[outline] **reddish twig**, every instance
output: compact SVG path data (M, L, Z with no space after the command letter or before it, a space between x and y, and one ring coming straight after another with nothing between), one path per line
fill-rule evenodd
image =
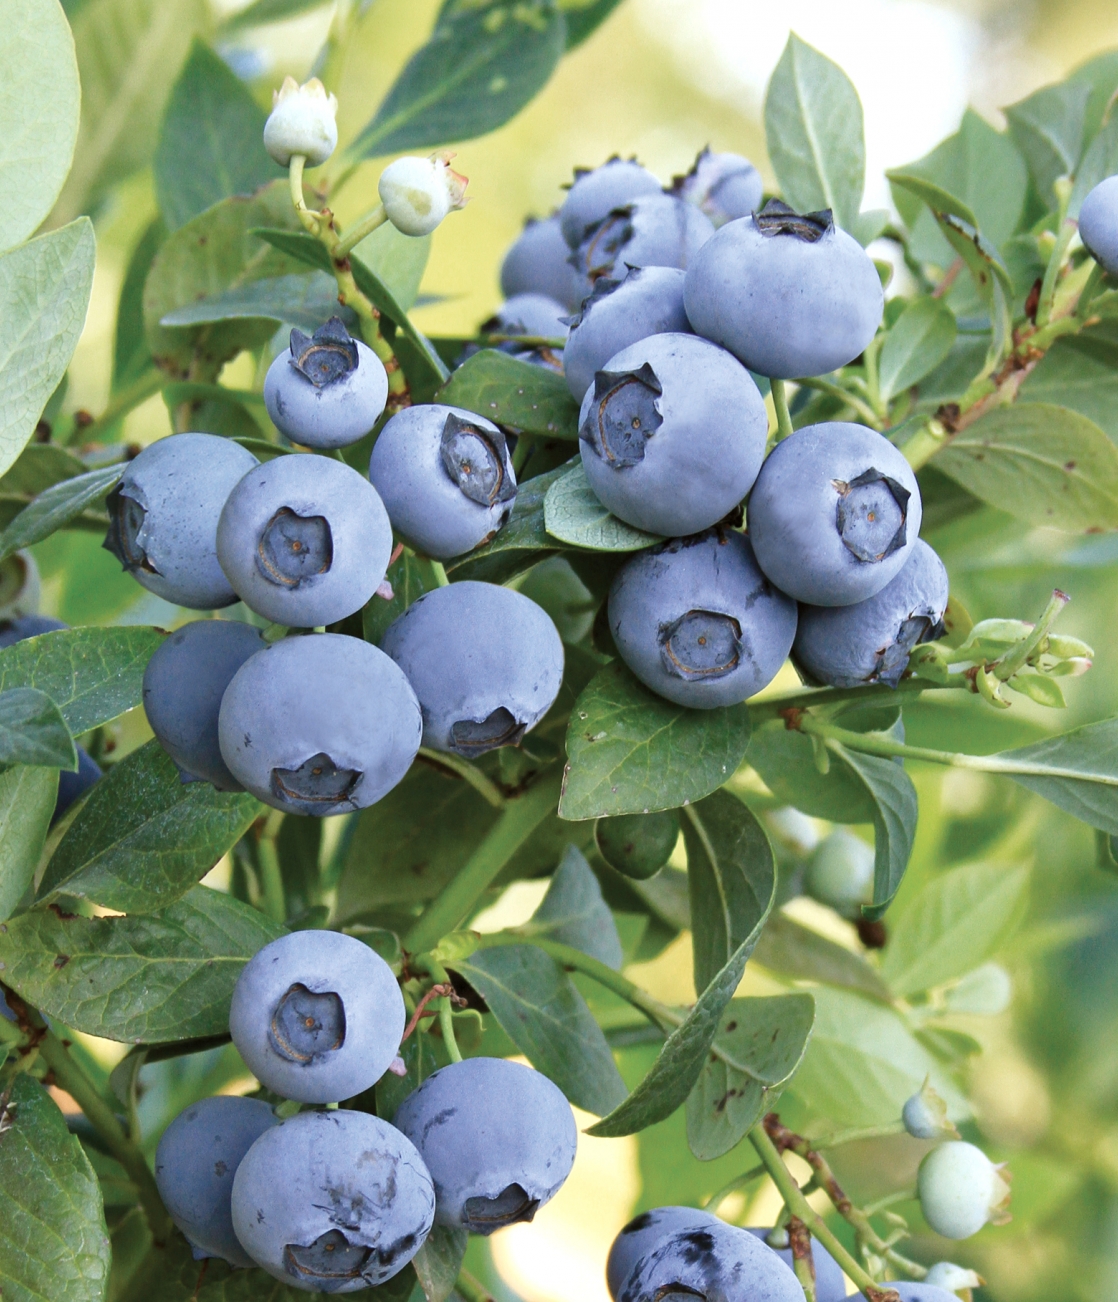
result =
M457 994L452 985L443 983L439 983L432 986L421 998L418 1003L415 1011L405 1029L401 1042L406 1041L415 1030L421 1018L425 1016L435 1016L438 1010L428 1010L427 1006L432 1000L442 997L448 997L454 1005L460 1007L467 1007L467 1001Z

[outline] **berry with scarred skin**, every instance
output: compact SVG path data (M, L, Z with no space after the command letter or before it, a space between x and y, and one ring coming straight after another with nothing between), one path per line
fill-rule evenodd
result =
M617 1298L633 1269L647 1254L672 1234L720 1223L714 1215L696 1208L680 1206L663 1206L645 1211L627 1223L614 1239L606 1262L606 1280L611 1297Z
M749 1231L717 1221L714 1225L701 1225L669 1234L638 1261L617 1294L617 1302L682 1302L682 1298L698 1298L706 1302L804 1302L804 1293L792 1270L770 1249Z
M638 199L611 212L594 226L588 228L572 257L572 264L580 274L595 280L603 275L620 281L635 267L662 266L685 269L690 266L704 245L715 233L710 219L694 206L673 195L657 194Z
M597 168L591 170L579 169L558 214L561 233L570 249L577 249L587 228L600 222L612 211L641 197L657 195L662 192L660 181L633 159L625 160L615 156Z

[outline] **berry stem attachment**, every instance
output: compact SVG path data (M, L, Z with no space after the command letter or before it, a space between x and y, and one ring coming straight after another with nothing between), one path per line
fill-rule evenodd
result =
M264 819L257 836L257 859L261 877L263 912L274 921L282 923L286 918L286 908L285 891L277 847L277 839L285 816L282 810L271 810Z
M387 221L387 215L383 204L378 204L368 215L359 222L340 240L335 249L334 256L339 259L344 258L364 239Z
M466 1302L496 1302L493 1298L478 1280L470 1273L463 1268L459 1273L455 1285L455 1292L459 1293Z
M704 1205L704 1209L714 1215L718 1215L718 1209L723 1202L734 1193L748 1185L765 1174L767 1170L762 1163L750 1168L745 1172L735 1177L716 1192Z
M321 228L321 215L313 213L306 205L303 190L303 175L306 159L305 155L292 155L289 166L289 186L293 206L305 229L312 235L319 236Z
M417 755L432 766L452 773L466 781L494 808L503 809L507 802L499 787L481 770L464 758L449 753L421 747Z
M770 383L777 423L777 428L775 441L778 442L791 435L794 431L788 405L784 379L772 378Z
M828 380L818 377L805 377L795 380L797 386L808 388L840 400L852 409L871 429L880 430L882 426L880 417L869 404L846 388Z

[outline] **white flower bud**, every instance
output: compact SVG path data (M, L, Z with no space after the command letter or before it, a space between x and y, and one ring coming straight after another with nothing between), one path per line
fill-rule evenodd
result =
M962 1141L942 1143L925 1156L919 1168L917 1184L919 1199L924 1217L933 1230L947 1238L964 1239L976 1233L988 1222L1003 1224L1009 1220L1008 1209L1010 1189L1002 1167L992 1163L981 1149Z
M453 171L448 164L454 154L438 153L428 158L402 157L390 164L382 173L379 183L379 194L390 222L404 234L417 237L431 233L450 212L465 207L467 178Z
M926 1079L919 1093L912 1096L904 1104L902 1117L906 1130L914 1137L922 1139L941 1139L947 1137L958 1138L958 1132L948 1118L946 1103L931 1086L930 1079Z
M323 163L330 157L337 145L336 96L327 93L320 79L313 78L301 86L289 75L279 90L274 93L274 108L264 127L264 144L269 154L280 166L287 167L294 155L305 155L307 166L314 167Z
M924 1280L924 1284L940 1288L948 1292L958 1293L962 1290L978 1288L985 1282L978 1273L950 1262L939 1262L932 1266Z

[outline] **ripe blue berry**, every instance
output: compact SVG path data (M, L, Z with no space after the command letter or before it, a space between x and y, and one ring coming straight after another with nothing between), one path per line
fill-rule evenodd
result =
M594 494L614 515L637 528L669 538L694 534L715 524L736 509L753 484L761 467L767 432L765 405L751 376L728 352L690 334L654 334L611 357L583 398L579 430L582 464Z
M388 380L384 365L364 343L352 339L339 318L334 318L309 337L297 328L291 331L289 349L279 354L268 369L263 392L267 412L278 429L295 443L319 449L336 449L359 440L372 429L387 402Z
M206 1097L179 1114L164 1131L155 1155L155 1181L171 1219L194 1248L195 1258L218 1257L235 1266L251 1267L254 1263L234 1233L231 1206L232 1183L243 1156L261 1135L279 1123L270 1105L260 1100L230 1096Z
M606 1263L607 1286L612 1298L617 1299L634 1267L653 1249L671 1235L683 1231L718 1224L718 1217L694 1207L664 1206L643 1212L626 1224L613 1241Z
M483 327L484 333L522 335L549 338L560 338L566 336L567 328L565 322L566 310L564 304L554 298L538 293L522 293L511 297L502 303Z
M507 522L516 501L517 485L505 436L494 424L465 410L438 404L423 404L404 409L389 420L378 437L370 459L369 478L380 495L396 532L419 552L441 560L463 554L492 536Z
M1080 235L1085 246L1103 269L1111 275L1118 274L1118 176L1111 176L1102 181L1089 192L1081 206L1078 221Z
M812 1261L815 1269L816 1291L816 1302L844 1302L847 1297L845 1279L841 1268L830 1253L818 1240L813 1238L811 1242ZM794 1269L794 1257L791 1248L771 1248L790 1269ZM768 1227L750 1227L746 1231L768 1245L766 1237L773 1232Z
M501 267L500 282L502 292L507 298L526 293L542 294L560 302L569 310L574 310L591 289L589 281L579 276L569 261L571 251L561 231L559 218L557 214L545 219L529 219L522 233L507 252Z
M578 272L594 280L603 275L620 280L634 267L661 266L687 269L695 259L701 248L714 234L714 225L698 208L673 195L657 194L636 200L612 211L594 226L588 228L572 257L572 264Z
M577 1130L569 1104L560 1090L545 1076L525 1066L503 1059L480 1057L467 1059L438 1070L400 1104L393 1123L415 1144L433 1179L436 1199L435 1220L485 1236L509 1224L532 1220L537 1210L553 1197L572 1169L577 1143Z
M218 718L222 697L233 676L247 659L267 646L260 631L247 624L223 620L197 620L173 632L156 651L144 669L143 702L148 721L159 742L176 763L184 781L205 780L224 792L243 790L222 760L218 738Z
M699 252L688 270L684 297L693 329L732 351L751 370L774 378L824 375L854 360L872 340L883 315L883 289L874 264L854 239L834 226L830 211L800 216L773 200L761 213L724 226Z
M347 1293L378 1285L401 1271L425 1242L433 1223L434 1193L429 1175L413 1144L389 1124L367 1113L341 1110L302 1112L265 1133L244 1156L234 1181L232 1211L236 1234L255 1262L285 1284L310 1292Z
M833 422L804 427L778 444L761 469L747 506L748 529L759 566L776 586L802 602L820 606L844 606L864 601L885 587L904 566L919 534L922 504L915 476L901 452L880 434L861 425Z
M550 617L533 601L512 589L482 582L461 582L426 593L389 626L380 645L406 675L423 709L423 745L471 758L504 745L517 745L549 710L560 689L564 662L562 642Z
M596 282L593 292L582 305L581 313L573 320L563 356L566 380L573 396L580 402L594 382L595 373L605 368L612 357L651 335L669 333L690 333L690 327L683 305L684 272L678 268L646 267L631 271L625 279L617 281L604 277Z
M594 170L579 169L558 214L562 235L571 250L577 248L587 228L600 222L615 209L643 197L661 194L660 181L633 159L625 160L615 156Z
M0 650L4 649L24 640L50 632L67 629L69 626L63 622L46 616L31 614L0 622Z
M232 490L221 514L217 530L217 555L231 586L251 610L276 623L307 628L334 623L357 611L370 599L386 573L392 547L391 524L377 492L359 472L331 458L307 454L280 456L249 471Z
M880 1289L893 1289L897 1291L902 1302L959 1302L959 1295L932 1284L910 1281L893 1281L880 1284ZM864 1302L864 1295L860 1293L850 1298L848 1302Z
M678 704L695 708L713 708L739 703L762 689L780 670L791 647L796 627L796 603L771 586L756 564L747 537L733 531L710 531L702 536L671 541L633 558L618 572L610 591L608 606L609 626L621 657L638 678L654 692Z
M232 996L229 1031L249 1070L268 1088L285 1097L309 1103L334 1102L357 1095L377 1082L396 1056L405 1025L405 1006L396 979L386 962L364 942L334 931L309 930L290 933L262 948L241 971Z
M103 545L141 585L168 601L194 609L216 609L238 600L218 561L216 539L219 516L230 493L247 472L259 464L254 456L232 440L204 433L182 433L164 438L144 449L127 467L108 499L110 526Z
M670 1233L637 1262L618 1294L617 1302L673 1302L684 1297L696 1297L717 1302L804 1302L804 1293L792 1270L771 1250L748 1231L720 1222Z
M320 816L349 812L376 803L404 777L419 747L422 727L419 705L404 675L380 650L358 639L334 634L289 636L249 659L235 674L222 700L219 718L219 738L222 757L237 781L264 802L285 811Z
M878 682L896 687L906 670L912 650L918 644L943 636L942 622L948 599L948 575L941 561L931 547L918 538L901 570L886 586L865 601L842 607L802 606L793 657L811 681L843 688Z
M707 147L697 157L689 173L676 180L673 192L698 207L709 217L716 228L736 219L750 216L760 205L763 193L763 183L757 168L747 159L735 153L714 153Z
M862 906L871 902L873 894L875 855L873 848L852 833L838 827L819 842L809 860L804 885L805 893L820 902L830 906L845 917L857 919L860 915Z

